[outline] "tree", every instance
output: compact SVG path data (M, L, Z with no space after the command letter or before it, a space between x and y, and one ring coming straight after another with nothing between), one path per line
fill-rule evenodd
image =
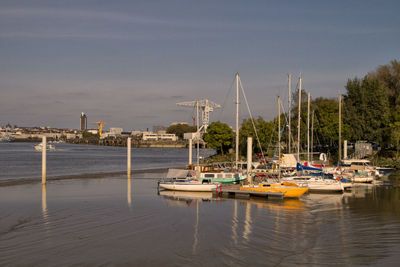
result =
M195 132L196 132L196 127L190 126L186 124L175 124L170 126L169 126L166 131L166 132L170 134L174 134L180 138L182 139L184 134L184 133Z
M361 80L357 78L353 80L349 80L346 87L347 91L347 95L344 96L343 115L343 120L345 124L349 126L349 136L353 141L364 140L381 143L381 144L389 142L388 134L390 113L389 104L385 88L378 79L366 76Z
M215 149L217 153L221 153L223 154L227 152L231 147L232 149L234 135L233 130L226 124L219 121L215 122L212 122L207 129L207 133L204 134L203 138L205 142L207 142L208 147Z
M396 60L392 60L389 65L384 65L377 68L375 72L372 72L368 74L369 77L374 78L380 81L385 88L391 110L400 110L400 62Z
M247 137L253 137L253 151L256 153L261 153L260 147L256 139L257 137L251 119L244 119L242 123L241 127L239 131L239 140L240 150L244 156L247 151ZM274 121L266 122L262 117L258 117L254 122L254 123L260 143L264 153L266 153L271 142L271 137L274 131Z

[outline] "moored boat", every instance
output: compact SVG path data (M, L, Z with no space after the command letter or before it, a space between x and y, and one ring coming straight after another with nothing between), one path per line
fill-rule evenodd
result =
M281 183L272 184L268 183L261 183L257 185L244 185L240 187L241 192L242 191L253 192L265 192L278 193L282 193L284 198L299 198L309 190L309 188L307 187L302 187L293 183L283 182Z
M216 182L226 184L238 184L242 182L247 179L247 176L240 174L242 173L236 172L223 172L213 173L208 172L204 173L200 173L199 177L194 176L200 181L203 181L204 179L209 180L213 181L211 182Z
M294 183L299 185L308 186L309 188L309 192L321 192L338 193L342 193L344 190L343 184L339 181L332 179L325 179L320 177L312 176L293 176L291 177L285 177L281 179L284 181Z
M176 180L166 181L160 181L158 182L158 186L166 190L184 191L203 192L211 192L212 190L216 190L217 188L220 184L211 182L210 180L196 181L193 179L174 179Z
M37 151L42 151L43 149L43 144L41 143L36 145L35 144L34 149ZM48 151L55 151L55 147L53 145L49 144L47 144L46 149Z

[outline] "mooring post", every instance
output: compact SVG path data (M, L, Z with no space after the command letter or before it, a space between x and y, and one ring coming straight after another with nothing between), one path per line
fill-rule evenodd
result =
M131 138L129 138L131 137L127 138L127 172L128 178L130 178L131 172Z
M43 136L42 139L42 184L46 184L46 155L47 149L46 136Z
M188 146L189 152L189 165L192 165L192 138L190 138L189 141L189 148Z
M252 172L251 174L252 168L252 137L248 137L247 142L247 170L248 180L249 184L252 184Z

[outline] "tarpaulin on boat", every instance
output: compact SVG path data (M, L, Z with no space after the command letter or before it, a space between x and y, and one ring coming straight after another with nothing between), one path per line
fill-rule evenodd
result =
M304 171L302 170L315 171L321 172L323 171L322 169L308 166L301 165L300 163L297 163L297 171Z

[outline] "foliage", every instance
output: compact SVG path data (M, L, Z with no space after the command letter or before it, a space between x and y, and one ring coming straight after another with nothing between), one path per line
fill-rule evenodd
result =
M349 138L354 141L359 140L366 140L371 142L386 143L388 142L388 130L390 114L388 99L386 94L386 90L378 79L366 76L361 80L357 78L353 80L349 80L346 87L347 91L347 95L344 97L343 120L349 126Z
M400 110L400 62L396 60L392 60L389 65L385 65L378 67L376 71L368 74L368 77L374 78L380 81L386 90L387 97L389 102L390 108L397 111Z
M253 125L251 119L244 119L242 123L241 127L239 131L239 149L243 155L247 152L247 137L253 137L253 153L261 153L260 147L257 141L256 136ZM271 143L271 137L274 131L274 121L266 122L262 117L258 117L254 122L258 137L259 137L260 143L264 153L267 153L268 147ZM277 135L276 128L275 130L275 135Z
M212 122L207 129L207 133L204 134L203 138L205 142L207 142L208 147L215 149L218 152L216 153L220 153L224 154L229 151L230 147L231 149L233 144L234 133L232 129L226 124L219 121L215 122Z
M85 131L82 132L82 135L83 139L98 139L99 135L98 137L98 134L93 134L85 130Z
M174 134L180 138L182 139L184 134L184 133L195 132L196 132L196 127L190 126L186 124L175 124L170 126L169 126L166 131L166 132L170 134Z

